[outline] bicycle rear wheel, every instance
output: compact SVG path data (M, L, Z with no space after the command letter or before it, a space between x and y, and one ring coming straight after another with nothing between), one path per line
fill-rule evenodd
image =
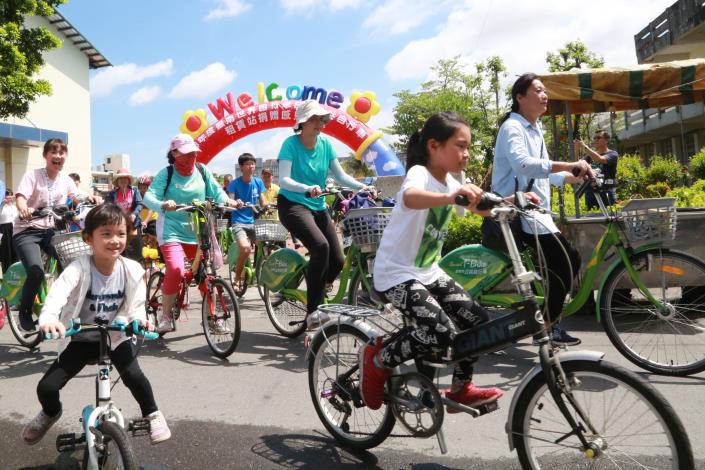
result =
M306 324L307 308L305 303L289 295L273 292L264 286L264 298L265 308L270 320L277 331L285 337L294 338L302 334L306 328ZM303 275L297 289L306 293L306 283Z
M150 274L147 284L147 293L145 306L147 318L152 324L156 326L158 321L157 314L162 305L162 286L165 274L160 271L156 271Z
M98 452L98 468L108 470L118 469L131 470L136 470L140 468L137 463L127 435L120 426L113 422L108 421L104 421L99 424L97 428L103 436L103 450ZM84 452L82 468L87 468L88 460L88 448Z
M262 266L264 262L278 247L267 243L263 247L262 256L257 258L255 265L255 278L257 286L258 291L261 298L264 302L264 290L265 288L261 281L261 272Z
M32 349L38 346L42 339L40 334L35 334L28 337L28 332L25 332L20 326L19 310L15 309L10 309L9 305L3 297L0 301L2 304L1 308L5 309L7 315L6 317L13 335L21 346L23 346Z
M234 293L231 286L223 279L215 278L208 283L208 294L202 298L202 324L208 345L216 356L224 358L230 356L235 350L239 341L241 330L241 325L239 307Z
M358 449L369 449L382 443L392 431L395 423L395 418L390 407L385 403L379 410L372 410L363 404L359 390L359 369L344 379L342 375L358 364L358 349L370 339L362 331L350 325L327 324L314 338L308 363L309 388L314 407L322 423L338 442L348 447Z
M635 255L631 261L640 279L655 297L665 304L668 310L662 313L644 296L629 276L626 267L622 264L614 270L605 284L601 299L601 318L605 331L616 349L636 365L652 372L668 375L683 376L702 372L705 368L705 280L705 264L698 259L683 253L659 249L654 249Z
M609 362L571 361L563 363L563 368L571 384L573 402L562 393L561 396L572 416L583 429L584 436L596 451L595 458L588 458L581 444L553 399L547 385L545 375L540 374L533 378L521 393L511 420L513 442L523 469L568 468L572 469L605 468L624 469L628 468L673 469L694 468L692 449L684 427L670 405L656 389L636 374ZM573 403L577 403L585 412L598 434L591 434L589 425L579 415Z

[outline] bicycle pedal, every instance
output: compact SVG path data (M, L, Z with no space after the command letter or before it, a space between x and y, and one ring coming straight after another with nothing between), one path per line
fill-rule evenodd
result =
M483 405L478 406L476 409L480 412L480 416L490 413L499 409L499 405L498 401L494 401Z
M133 436L142 435L148 434L150 430L150 424L148 419L137 419L133 420L130 420L128 424L128 430Z
M66 452L74 452L80 445L85 444L85 435L76 435L75 433L59 434L56 440L56 445L57 451L61 453Z

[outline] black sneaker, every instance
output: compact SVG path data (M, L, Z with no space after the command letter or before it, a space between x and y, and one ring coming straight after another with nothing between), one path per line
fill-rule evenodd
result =
M32 317L32 313L19 313L20 326L23 331L30 332L35 331L36 327L35 328L35 323Z
M561 345L571 346L575 346L581 344L581 340L575 337L569 335L566 330L557 327L553 327L551 336L552 342ZM531 341L533 346L538 346L539 343L535 340Z

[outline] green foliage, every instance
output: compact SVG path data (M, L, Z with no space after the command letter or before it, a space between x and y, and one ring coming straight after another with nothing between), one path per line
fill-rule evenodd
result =
M660 182L647 185L645 191L645 197L650 198L656 198L663 197L671 190L668 184L664 182Z
M705 179L705 147L696 154L691 157L689 163L690 171L690 175L695 179Z
M343 169L350 175L355 178L362 178L370 176L375 176L375 172L373 168L360 160L355 158L354 153L350 153L350 158L341 159L340 162Z
M646 171L645 179L646 185L653 185L659 183L664 183L670 188L675 187L681 177L681 166L672 155L663 157L659 156L655 156L651 158L650 163Z
M444 242L442 253L444 255L454 249L467 244L473 244L480 243L481 239L481 225L483 218L477 215L468 212L465 216L454 216L450 221L447 235Z
M689 187L681 187L673 189L666 194L666 197L673 197L677 198L676 207L705 207L705 179L700 179L691 186Z
M66 2L66 0L20 0L3 3L0 9L0 119L5 119L11 116L24 117L29 110L29 104L42 95L50 95L52 90L48 81L34 78L44 64L42 53L61 46L60 42L47 28L24 28L24 16L42 15L47 16L53 14L55 7Z
M646 170L644 165L638 155L624 155L619 158L617 170L617 199L621 201L630 199L636 197L642 197L646 185L645 181L646 175Z
M420 91L402 90L394 95L398 100L394 113L394 123L383 131L387 133L399 136L399 141L393 145L397 152L405 154L409 137L416 131L422 127L427 118L436 113L444 111L452 111L458 114L469 124L472 134L471 160L469 175L478 184L483 184L482 180L475 179L486 175L492 163L492 152L499 118L505 108L500 106L500 77L505 76L506 72L501 58L495 56L475 65L476 73L468 72L460 61L460 56L449 59L442 59L432 68L435 78L422 84Z

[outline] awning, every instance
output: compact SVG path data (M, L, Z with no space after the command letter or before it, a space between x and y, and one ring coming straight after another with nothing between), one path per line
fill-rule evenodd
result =
M653 108L662 108L705 101L705 59L693 59L662 63L638 65L627 68L611 68L589 69L543 74L540 78L548 91L549 101L547 113L553 115L563 114L566 102L570 104L570 113L579 114Z

